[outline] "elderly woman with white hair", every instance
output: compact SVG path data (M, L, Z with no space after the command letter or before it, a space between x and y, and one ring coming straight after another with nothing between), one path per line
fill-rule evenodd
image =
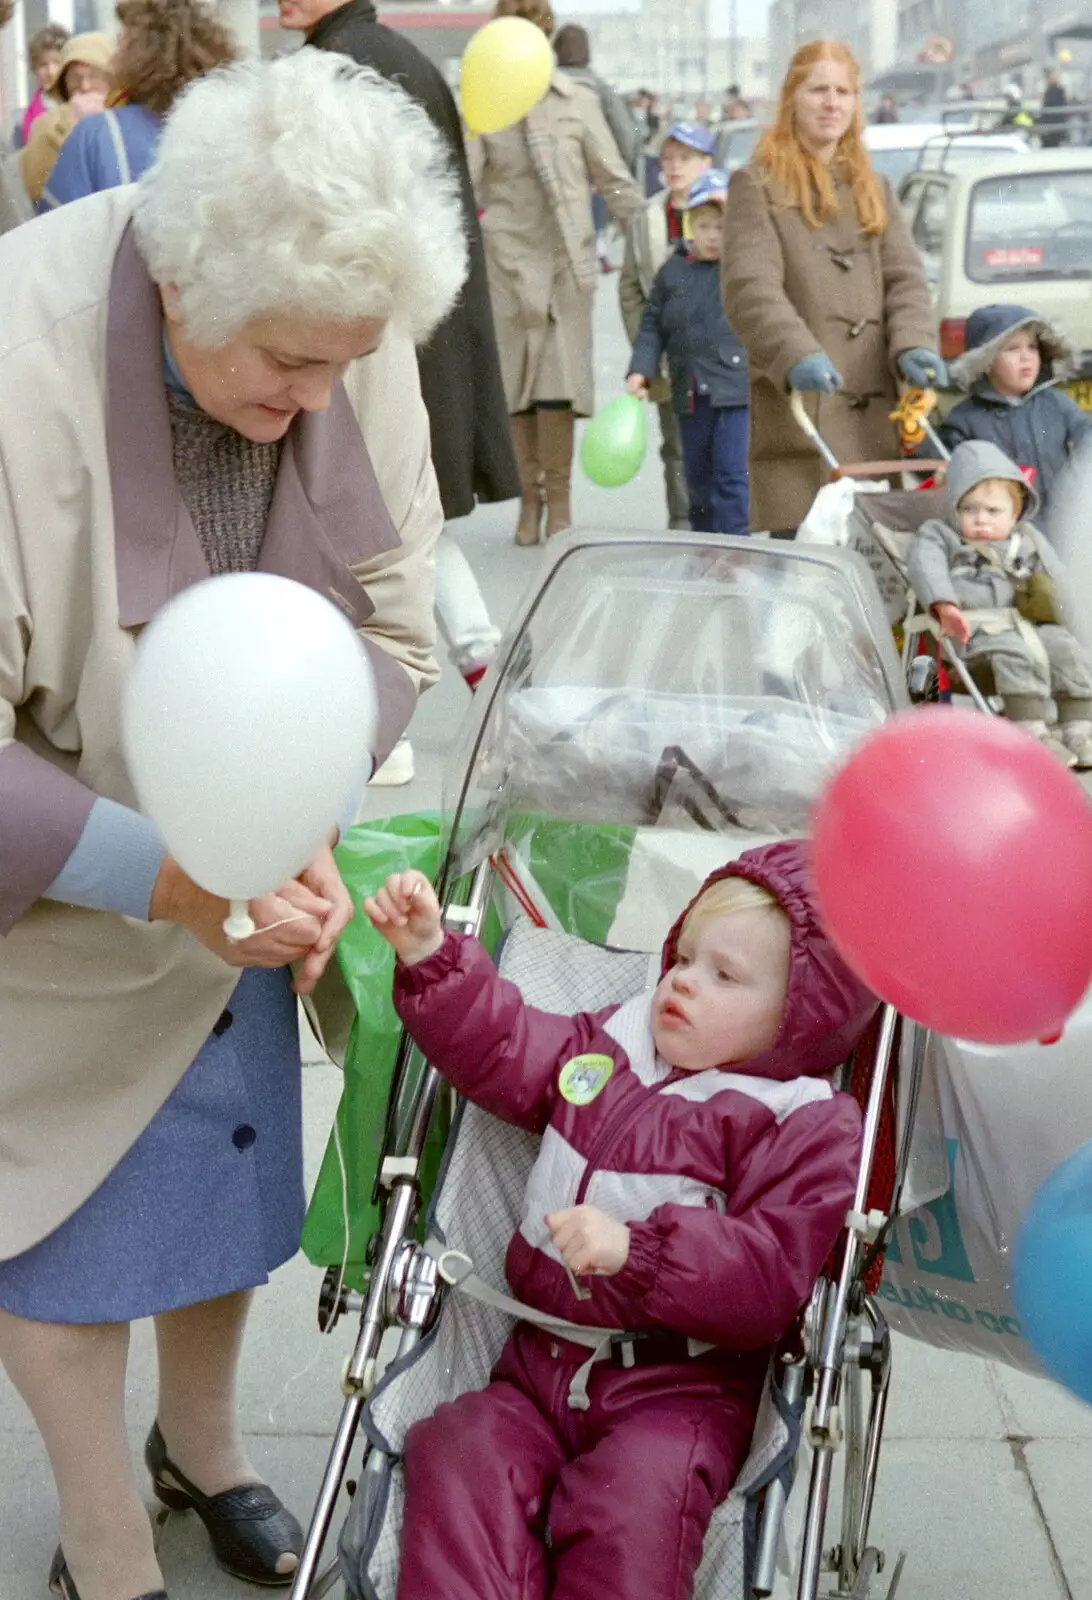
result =
M289 576L332 598L359 629L378 684L380 761L408 722L418 691L432 681L432 550L442 522L413 347L454 303L466 265L457 193L428 117L396 88L332 55L307 50L288 60L230 67L194 85L171 115L156 164L137 188L107 190L0 241L0 1117L0 1361L30 1409L50 1457L59 1496L61 1536L49 1583L66 1600L163 1600L163 1579L129 1455L123 1406L130 1320L155 1316L159 1361L158 1414L145 1451L156 1495L170 1507L197 1511L226 1570L258 1584L290 1584L301 1544L300 1525L247 1462L235 1415L235 1373L251 1291L296 1250L303 1207L297 994L313 990L352 911L330 849L251 911L259 932L233 945L222 934L225 905L188 879L139 812L119 744L119 703L139 630L174 593L210 574L259 570Z

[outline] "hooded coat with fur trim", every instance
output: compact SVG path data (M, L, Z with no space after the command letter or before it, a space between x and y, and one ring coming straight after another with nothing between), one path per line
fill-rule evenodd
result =
M573 1322L631 1330L667 1330L735 1352L760 1351L780 1338L808 1296L851 1203L860 1150L860 1112L852 1098L832 1090L828 1075L847 1056L876 1011L877 1001L846 968L820 927L808 890L806 845L785 841L746 853L707 881L737 875L766 887L781 903L791 927L790 975L782 1022L771 1047L759 1057L699 1073L676 1072L655 1054L650 1025L651 993L595 1014L553 1015L527 1007L513 984L501 980L476 939L449 935L436 955L396 972L395 1003L406 1027L431 1062L465 1095L499 1117L543 1136L541 1150L528 1183L523 1220L509 1247L506 1272L513 1291L524 1302ZM544 1224L545 1213L587 1202L629 1225L629 1256L620 1273L586 1278L588 1297L580 1300ZM562 1094L558 1076L575 1056L609 1057L610 1071L589 1103L572 1104ZM664 961L672 964L678 925L665 944Z
M969 440L987 441L997 446L1013 462L1029 472L1040 499L1044 526L1048 521L1050 496L1073 451L1092 432L1092 417L1055 386L1080 370L1080 352L1060 327L1025 307L998 304L980 308L967 321L967 351L949 367L952 380L970 393L951 410L939 431L950 450ZM987 376L1005 341L1021 327L1037 332L1043 362L1039 380L1026 395L1015 397L999 394Z

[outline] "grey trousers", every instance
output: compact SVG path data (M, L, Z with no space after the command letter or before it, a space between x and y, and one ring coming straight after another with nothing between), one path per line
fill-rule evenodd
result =
M672 529L688 529L690 507L677 418L671 401L658 403L661 438L661 457L663 465L669 524Z
M1035 629L1049 660L1045 663L1035 655L1024 638L1015 629L997 634L975 633L962 653L967 661L987 659L993 671L997 693L1004 697L1031 697L1043 702L1051 698L1086 701L1092 698L1092 670L1078 641L1068 629L1056 624L1042 624Z

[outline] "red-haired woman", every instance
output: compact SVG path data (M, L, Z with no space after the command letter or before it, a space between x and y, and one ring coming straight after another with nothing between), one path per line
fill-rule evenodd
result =
M935 352L936 324L921 263L889 184L873 171L863 144L858 65L845 44L820 40L798 49L782 85L777 119L760 141L750 165L734 173L729 191L722 263L722 288L726 315L748 352L751 376L751 522L754 530L795 530L824 478L824 467L788 410L790 389L806 392L809 412L838 458L844 462L892 458L897 437L890 419L900 379L916 387L945 381L944 364Z

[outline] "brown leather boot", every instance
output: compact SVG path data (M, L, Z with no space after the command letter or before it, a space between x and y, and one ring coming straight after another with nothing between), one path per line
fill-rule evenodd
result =
M540 543L543 499L540 483L540 466L536 412L512 414L509 420L521 485L521 507L514 538L517 546L534 546Z
M547 516L546 523L546 538L569 530L573 526L570 502L570 489L574 433L573 411L568 407L564 409L540 408L538 412L538 452L545 478Z

